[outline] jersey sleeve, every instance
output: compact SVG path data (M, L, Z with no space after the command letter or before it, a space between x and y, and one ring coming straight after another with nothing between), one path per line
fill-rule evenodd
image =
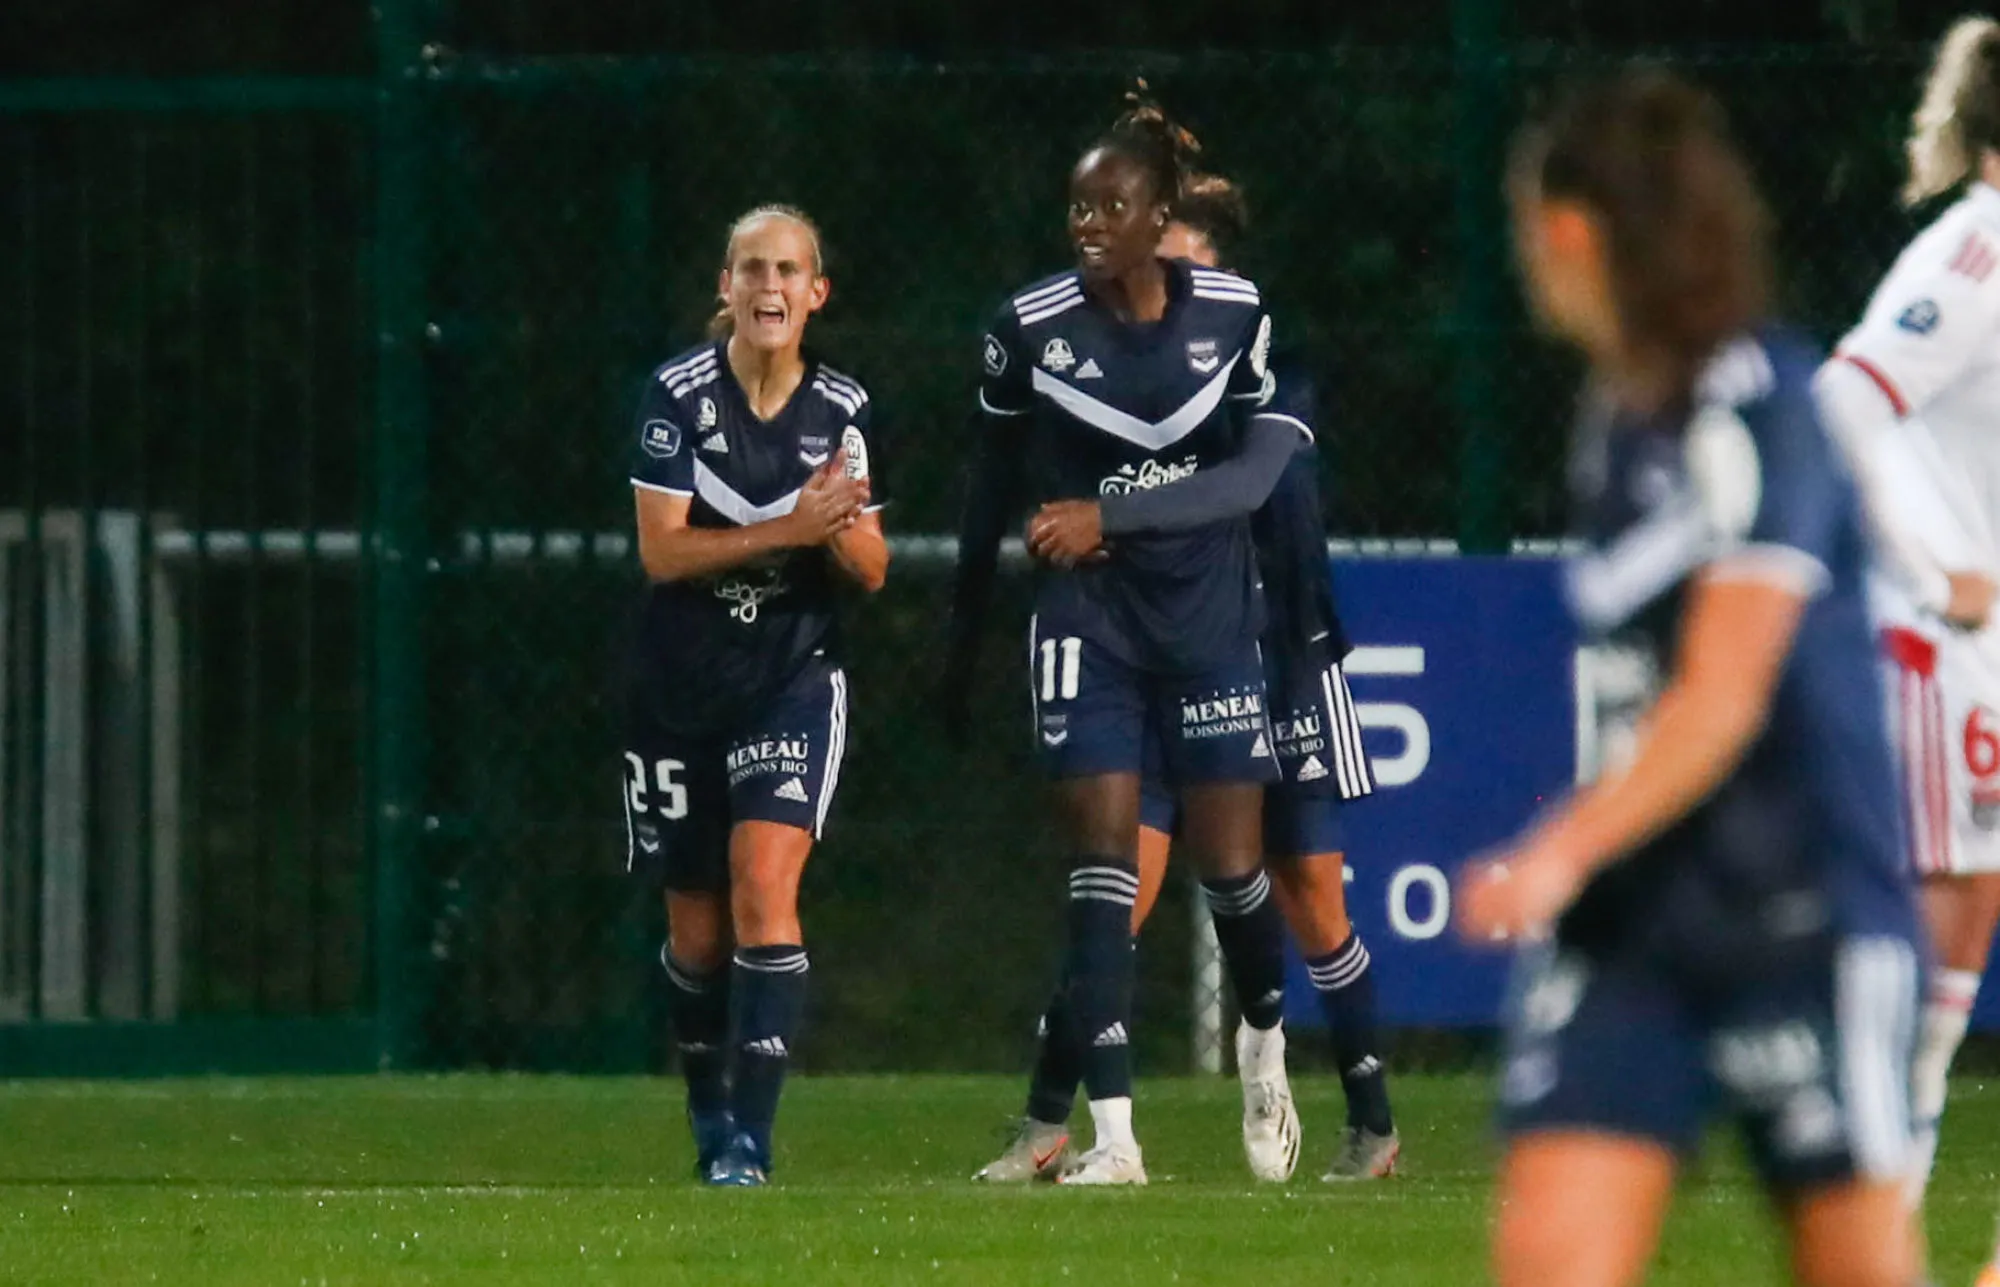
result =
M1260 383L1268 396L1252 413L1252 419L1267 419L1284 423L1297 431L1308 445L1315 442L1316 396L1311 380L1295 372L1288 366L1283 369L1274 364L1267 366L1267 375Z
M1749 408L1712 406L1699 413L1688 428L1686 447L1689 474L1714 539L1707 570L1711 577L1769 581L1810 599L1826 588L1844 520L1854 504L1851 485L1818 418L1810 395L1775 395Z
M982 377L979 395L980 408L988 414L1000 416L1019 416L1028 414L1032 408L1032 389L1029 364L1024 359L1022 339L1018 320L1012 308L1004 307L982 340Z
M841 434L841 449L845 456L847 473L850 478L865 480L869 483L869 502L863 513L876 513L886 506L889 498L888 489L882 470L880 435L872 425L873 401L864 401L850 419Z
M693 494L692 457L693 446L680 422L680 412L669 392L658 378L649 379L638 408L630 480L635 488L680 496Z
M1256 406L1266 404L1274 392L1271 371L1272 322L1269 314L1258 309L1248 328L1242 357L1232 369L1226 394L1230 399Z
M1859 325L1841 343L1835 356L1860 369L1879 386L1900 417L1921 409L1992 350L2000 325L2000 245L1977 228L1969 228L1963 237L1922 238L1905 252L1878 289Z

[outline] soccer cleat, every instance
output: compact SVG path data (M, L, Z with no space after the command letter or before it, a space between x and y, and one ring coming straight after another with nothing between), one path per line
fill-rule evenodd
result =
M1090 1186L1146 1185L1148 1181L1139 1147L1135 1144L1125 1145L1098 1145L1079 1157L1073 1166L1056 1176L1056 1182L1061 1185Z
M1346 1182L1385 1178L1395 1174L1400 1154L1400 1136L1392 1130L1388 1135L1378 1135L1362 1127L1350 1126L1347 1130L1342 1144L1321 1180L1328 1182Z
M736 1133L733 1116L727 1109L714 1112L699 1113L689 1109L688 1118L696 1149L696 1173L698 1177L706 1177L711 1166L725 1153Z
M1028 1183L1037 1180L1054 1180L1071 1159L1068 1127L1025 1118L1005 1152L973 1175L974 1181L1001 1184Z
M764 1187L768 1182L769 1165L747 1133L738 1132L721 1154L708 1168L704 1176L705 1183L712 1187Z
M1261 1181L1284 1182L1294 1174L1300 1151L1302 1131L1284 1065L1285 1039L1282 1024L1262 1031L1242 1022L1236 1033L1236 1051L1244 1104L1242 1132L1245 1155L1254 1176Z

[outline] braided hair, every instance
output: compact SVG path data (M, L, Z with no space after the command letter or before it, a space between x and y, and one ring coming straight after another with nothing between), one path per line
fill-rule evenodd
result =
M1171 119L1153 96L1146 81L1141 77L1123 97L1127 107L1093 145L1093 149L1115 153L1138 164L1150 177L1155 198L1173 214L1186 194L1186 184L1202 146L1194 134Z

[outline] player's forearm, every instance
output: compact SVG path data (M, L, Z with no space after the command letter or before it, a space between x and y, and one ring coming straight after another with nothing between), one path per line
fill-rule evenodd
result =
M1873 379L1851 362L1838 356L1826 363L1815 378L1814 388L1824 421L1845 455L1876 540L1877 560L1881 570L1927 612L1943 614L1951 599L1948 571L1898 513L1877 456L1902 429L1901 415Z
M1101 528L1106 535L1145 531L1182 530L1252 513L1267 501L1301 441L1298 431L1285 422L1262 418L1251 419L1242 449L1236 456L1181 481L1145 490L1103 497L1100 503Z
M829 542L829 549L837 565L850 578L870 593L880 590L885 583L891 555L879 523L871 517L864 519Z
M1011 424L989 417L983 427L980 452L968 477L966 500L960 528L950 627L951 660L964 665L976 648L997 567L999 552L1019 489L1021 469Z
M799 544L787 519L779 518L740 527L717 529L683 526L668 531L641 534L641 560L650 581L671 582L718 574Z

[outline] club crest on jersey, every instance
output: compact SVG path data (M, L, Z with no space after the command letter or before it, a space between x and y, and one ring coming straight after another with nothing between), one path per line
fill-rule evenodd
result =
M829 439L822 437L802 437L799 442L799 458L802 463L811 468L818 468L830 458Z
M1189 340L1187 347L1187 359L1189 367L1195 374L1206 376L1216 371L1220 365L1217 341L1211 339Z
M699 403L697 421L699 429L706 430L714 428L718 422L718 413L717 408L713 400L704 396Z
M667 458L676 455L680 446L680 429L667 420L650 420L644 426L642 436L642 448L647 455L659 458Z
M843 430L841 448L846 457L846 473L848 478L858 480L870 477L867 444L861 431L855 425L849 425Z
M1940 309L1934 300L1926 298L1911 303L1896 318L1897 327L1907 332L1920 336L1927 336L1935 330L1941 319Z
M1041 365L1050 372L1059 374L1068 370L1076 364L1074 353L1066 340L1059 337L1050 340L1045 347L1041 359Z
M989 376L998 377L1004 373L1009 363L1009 358L1006 348L995 336L988 334L983 339L983 361L984 369Z

